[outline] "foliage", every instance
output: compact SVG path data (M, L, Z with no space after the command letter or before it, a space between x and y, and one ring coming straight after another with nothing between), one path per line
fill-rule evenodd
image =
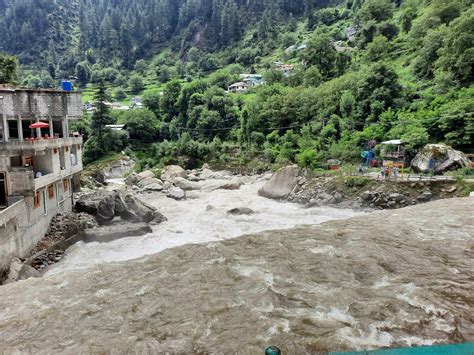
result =
M4 84L13 83L17 78L18 72L18 68L17 59L13 56L7 55L9 54L0 53L0 84Z

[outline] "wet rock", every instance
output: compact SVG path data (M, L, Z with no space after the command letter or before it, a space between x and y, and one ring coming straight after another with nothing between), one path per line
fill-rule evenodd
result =
M443 144L429 144L424 147L415 157L411 163L413 170L418 173L429 173L433 168L436 173L442 173L451 170L455 170L460 168L469 167L471 163L468 157L462 152L455 150L451 147Z
M137 185L141 188L144 188L150 185L155 184L161 185L163 184L161 180L154 178L148 177L150 178L145 178L139 181Z
M95 216L99 224L105 224L111 222L116 216L120 216L124 220L134 223L144 222L147 223L153 221L157 212L155 208L149 206L132 194L124 190L116 192L98 192L82 196L76 205L77 209L88 213Z
M178 177L183 178L187 178L188 173L182 168L179 166L175 165L171 165L164 168L161 175L161 179L164 181L168 181L172 182L173 180L174 179Z
M284 199L293 192L298 185L299 178L304 175L302 170L298 166L294 165L281 168L258 192L260 196L273 199Z
M427 202L431 200L433 196L433 194L429 191L427 191L418 196L417 200L421 202Z
M371 200L372 196L372 193L370 191L366 191L364 192L360 195L360 196L362 200L367 201Z
M242 183L242 182L236 179L235 180L229 181L223 181L213 180L204 182L202 186L201 190L208 192L209 192L222 189L223 190L237 190L241 187Z
M168 191L167 196L169 198L170 198L180 201L178 200L182 200L186 198L186 194L184 190L180 188L173 188Z
M84 236L83 241L87 243L96 242L102 243L120 239L125 238L142 236L152 232L151 228L148 224L144 223L130 224L132 223L119 223L115 224L101 227L92 231L87 231Z
M146 170L146 171L140 173L136 175L136 182L138 183L144 179L151 178L155 178L155 174L151 171L150 170Z
M188 180L180 177L177 177L173 179L173 182L176 187L180 188L185 191L200 190L201 188L201 184L194 182Z
M143 222L148 223L154 220L158 213L155 208L148 205L133 195L121 191L115 194L115 203L114 208L115 216L120 216L124 220L134 223L138 223Z
M389 199L396 202L400 202L405 199L405 196L402 194L398 193L394 193L389 195Z
M210 211L215 209L215 207L211 205L207 205L209 206L206 206L206 211Z
M36 278L41 277L41 274L33 267L23 263L20 259L14 258L11 263L10 268L7 279L5 280L3 284L8 284L16 282L21 280L25 280L29 278Z
M251 215L255 213L252 209L248 208L235 208L228 211L227 212L228 214L237 216L240 215Z

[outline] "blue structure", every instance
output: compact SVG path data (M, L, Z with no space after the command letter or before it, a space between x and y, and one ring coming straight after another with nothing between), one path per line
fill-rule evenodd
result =
M410 348L390 349L380 350L367 351L355 352L330 352L329 355L470 355L474 354L474 343L466 343L462 344L447 345L435 346L414 347Z
M62 90L68 92L72 92L74 89L73 83L69 81L63 80L61 84Z

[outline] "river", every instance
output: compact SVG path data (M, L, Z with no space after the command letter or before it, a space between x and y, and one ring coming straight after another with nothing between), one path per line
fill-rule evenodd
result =
M159 195L150 195L145 198L168 217L169 221L154 228L154 232L143 237L118 240L111 243L77 244L69 250L65 259L50 270L44 278L23 281L0 288L0 353L84 353L145 354L168 353L190 354L227 353L261 354L267 345L277 345L286 354L311 354L327 351L343 351L467 342L474 342L474 272L474 198L444 200L397 210L363 214L352 211L323 208L306 209L297 205L264 199L256 195L263 181L243 186L240 190L192 193L189 200L178 202ZM245 206L256 211L252 216L229 216L227 210Z
M295 204L275 201L258 196L258 189L266 182L259 181L243 185L239 190L216 190L211 192L195 191L188 193L193 197L184 201L177 201L167 198L164 194L158 193L143 195L140 199L157 208L169 221L154 227L153 233L141 237L127 238L107 243L78 243L69 249L64 260L50 269L48 275L82 269L93 265L109 262L130 260L157 253L169 248L190 244L213 242L265 231L287 229L303 226L316 225L330 220L345 219L362 214L356 211L331 208L308 208ZM234 216L227 213L230 209L243 207L252 209L255 213L249 216ZM110 180L116 187L120 185L120 179Z

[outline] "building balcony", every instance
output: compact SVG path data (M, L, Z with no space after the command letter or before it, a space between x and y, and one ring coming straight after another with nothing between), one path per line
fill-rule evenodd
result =
M11 140L8 142L4 142L0 143L0 150L5 150L14 152L17 151L40 151L48 149L60 148L66 146L78 145L82 145L83 141L82 135L78 137L58 138L46 138L26 140Z

